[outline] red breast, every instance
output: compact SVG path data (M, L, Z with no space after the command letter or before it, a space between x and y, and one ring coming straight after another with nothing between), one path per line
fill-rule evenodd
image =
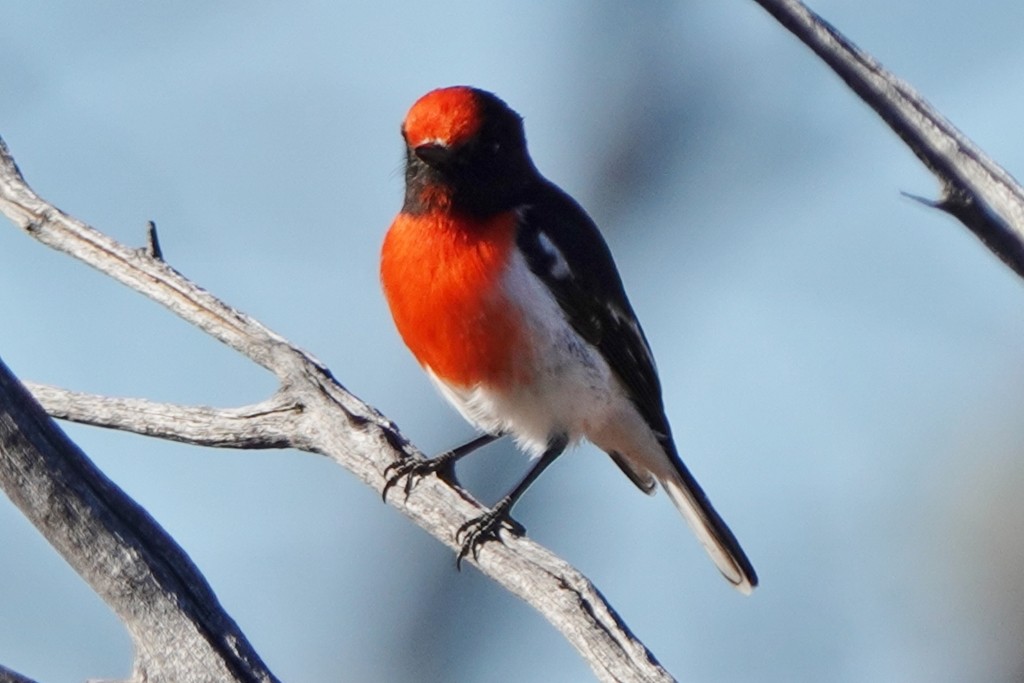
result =
M431 211L416 215L400 213L389 229L382 249L381 276L384 291L397 327L404 341L420 363L447 384L467 389L482 384L495 389L528 380L528 340L524 338L521 310L504 295L503 280L507 265L515 247L515 214L506 213L480 220L474 220L444 212Z

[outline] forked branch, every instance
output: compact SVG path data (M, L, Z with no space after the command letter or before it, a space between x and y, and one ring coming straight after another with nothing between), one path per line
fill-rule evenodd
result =
M422 457L387 419L344 389L321 363L250 317L230 307L180 274L160 259L158 248L130 249L63 212L36 195L25 182L6 146L0 139L0 210L29 235L82 261L157 302L274 373L281 384L277 393L265 402L230 410L160 404L137 399L115 399L34 386L39 398L54 415L92 424L197 444L237 448L289 447L327 455L380 492L384 485L383 470L397 458ZM506 537L503 543L486 543L477 559L466 558L485 574L535 607L575 646L602 681L673 681L606 603L598 590L574 568L528 538ZM391 494L387 501L454 550L454 533L462 523L480 514L480 507L443 481L433 477L421 481L409 496ZM57 546L74 566L81 548ZM122 615L133 634L137 632L130 616ZM103 526L104 517L93 515L90 522ZM144 652L148 641L144 638L136 647Z
M113 399L33 387L52 414L89 423L192 443L237 448L292 447L329 456L380 492L384 484L382 471L398 457L420 457L387 419L346 391L322 364L258 322L231 308L162 262L154 234L148 249L127 248L40 199L25 183L5 145L0 140L0 210L26 232L53 248L70 254L167 307L176 314L276 374L282 388L267 401L232 410L162 405L140 400ZM797 0L756 0L826 62L890 125L940 180L943 194L935 205L958 218L1019 275L1024 276L1024 191L1010 174L990 159L921 97ZM667 681L672 679L633 636L589 581L572 567L529 539L508 537L503 544L486 544L477 561L467 558L484 573L537 608L579 650L600 679L610 681ZM455 528L479 513L479 507L433 476L422 481L409 496L391 495L387 501L452 548ZM63 543L44 529L46 535L78 568L83 550ZM101 515L92 515L93 533L109 533ZM146 625L122 614L133 633ZM0 460L8 459L9 444L0 440ZM16 477L4 483L10 495L18 481Z

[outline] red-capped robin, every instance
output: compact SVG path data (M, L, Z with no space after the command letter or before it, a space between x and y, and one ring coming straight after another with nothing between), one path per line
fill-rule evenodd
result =
M510 518L510 510L531 483L569 446L585 438L604 450L641 491L652 494L658 481L686 519L725 578L745 594L757 585L756 573L735 538L678 455L664 410L661 388L650 347L629 302L609 250L593 221L571 197L540 175L528 154L521 117L493 93L458 85L429 92L410 108L401 130L406 144L404 204L385 237L381 260L382 286L400 336L449 402L484 435L463 446L431 460L403 460L389 467L384 494L404 476L408 493L415 479L428 473L451 474L453 461L505 434L537 459L522 481L491 510L463 525L457 534L460 561L508 524L519 533L523 529Z

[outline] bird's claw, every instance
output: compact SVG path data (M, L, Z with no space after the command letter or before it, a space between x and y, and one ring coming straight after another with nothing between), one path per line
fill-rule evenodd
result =
M507 529L517 536L525 535L526 530L521 524L510 517L508 508L495 508L461 525L456 532L455 540L461 547L456 559L456 568L460 571L462 560L471 555L474 561L479 559L479 549L486 542L492 540L500 540L499 534L503 527Z
M404 478L405 482L403 488L407 498L418 481L431 474L435 474L446 481L454 483L454 476L453 463L438 458L428 459L414 458L410 457L393 462L386 467L383 474L386 481L382 491L382 498L386 501L388 492Z

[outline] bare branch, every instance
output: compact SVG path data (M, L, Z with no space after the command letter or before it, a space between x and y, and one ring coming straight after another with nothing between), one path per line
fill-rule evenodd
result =
M43 201L27 186L7 148L0 139L0 210L30 235L85 262L147 296L273 372L280 379L281 389L269 403L229 411L161 405L137 400L111 399L44 390L40 392L54 410L99 424L195 443L236 447L247 433L268 448L275 442L328 456L380 492L384 485L383 470L397 458L422 457L386 418L348 392L322 364L251 318L231 308L143 250L130 249ZM533 606L575 646L601 681L661 682L674 680L624 624L595 587L582 574L544 548L526 538L505 537L505 543L487 543L476 558L465 559L492 579ZM386 500L435 537L455 550L454 533L464 522L480 514L481 507L462 492L433 476L421 481L409 496L393 495ZM199 431L204 428L231 429L232 424L243 434L232 436L223 431L204 440ZM101 413L87 418L84 411L88 402ZM122 408L127 414L113 415Z
M176 271L143 250L129 248L59 210L39 197L25 182L5 143L0 138L0 211L30 235L48 246L73 256L163 305L184 319L280 376L287 372L282 369L280 356L281 346L287 353L288 343L254 320L230 307L184 278Z
M210 681L269 682L275 680L231 618L224 612L208 584L183 551L151 517L92 464L0 361L0 486L27 517L126 624L137 648L133 681L196 683Z
M299 437L297 428L302 406L285 393L279 393L267 401L235 409L221 409L199 406L185 406L154 402L143 399L115 398L77 392L26 381L26 386L49 414L53 417L89 425L114 429L202 446L245 449L296 448L309 447Z
M755 0L766 10L817 54L870 106L880 115L942 183L942 198L935 206L953 215L978 236L984 244L1019 275L1024 277L1024 190L1010 174L990 158L937 111L908 84L897 78L798 0Z

